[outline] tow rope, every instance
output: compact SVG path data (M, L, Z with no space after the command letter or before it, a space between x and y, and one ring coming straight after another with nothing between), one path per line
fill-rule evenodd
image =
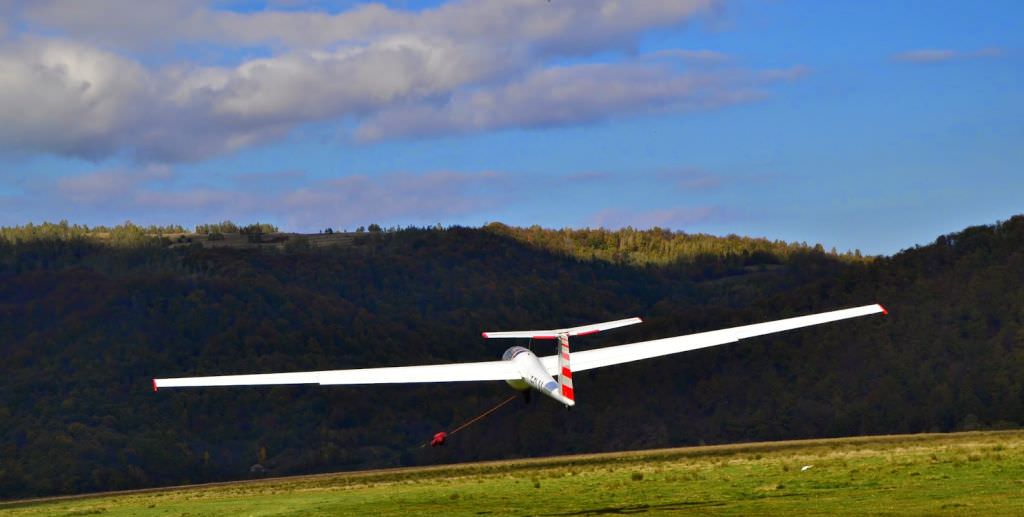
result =
M455 434L465 428L474 423L515 399L518 398L518 395L513 395L491 408L456 428L448 434L450 436Z
M443 431L435 434L432 440L425 444L421 445L422 448L428 445L433 446L443 445L446 439L482 419L518 397L518 395L513 395L494 406L460 425L450 432L447 433Z

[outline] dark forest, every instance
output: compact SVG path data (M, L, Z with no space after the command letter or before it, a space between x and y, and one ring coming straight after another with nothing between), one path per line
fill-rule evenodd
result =
M353 234L337 245L313 246L309 237L274 233L270 225L249 225L248 248L206 246L232 227L211 224L185 239L181 227L86 228L65 223L0 229L0 499L366 468L760 440L1020 427L1024 416L1024 215L993 225L972 227L886 258L828 251L819 245L652 230L554 230L505 226L383 229ZM150 378L496 360L512 342L488 342L479 336L485 330L553 328L638 316L646 323L574 341L576 350L720 328L877 302L891 313L747 340L741 343L577 374L575 379L577 406L570 411L540 396L529 404L517 401L460 433L444 448L421 447L433 433L461 423L513 393L502 383L387 386L219 388L152 391ZM540 341L533 348L546 356L551 342Z

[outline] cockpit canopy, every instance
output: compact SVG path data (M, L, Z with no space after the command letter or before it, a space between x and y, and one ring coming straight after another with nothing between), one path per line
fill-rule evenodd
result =
M512 359L518 355L525 352L531 352L527 348L520 346L514 346L509 348L503 353L502 360L507 361Z

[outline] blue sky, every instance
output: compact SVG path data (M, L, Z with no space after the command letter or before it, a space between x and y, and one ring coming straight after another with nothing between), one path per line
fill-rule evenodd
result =
M107 1L0 3L0 226L61 219L95 225L131 221L144 224L269 221L294 232L367 225L481 224L492 221L550 227L667 227L683 231L760 236L884 254L933 240L936 235L1021 214L1024 195L1024 66L1020 2L921 1L917 2L510 0L434 2L207 2L192 0L154 4Z

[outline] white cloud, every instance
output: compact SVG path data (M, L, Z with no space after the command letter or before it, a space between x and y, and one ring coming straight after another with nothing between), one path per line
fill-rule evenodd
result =
M128 132L142 121L142 110L151 98L152 85L148 73L139 65L112 54L62 41L29 39L0 50L0 147L22 151L36 151L92 157L113 153L123 146Z
M974 51L961 51L949 49L921 49L905 51L894 55L893 59L897 61L912 63L931 63L992 57L997 57L1003 54L1002 49L996 48L985 48Z
M364 141L396 137L470 133L511 128L549 127L592 122L629 115L652 113L666 113L715 108L758 99L765 95L764 85L769 82L798 77L804 71L800 68L754 72L739 70L685 73L668 66L653 64L621 63L551 68L534 71L522 79L488 88L457 92L439 106L428 102L385 110L368 118L358 129L357 136Z
M295 53L273 58L249 61L233 69L207 69L183 84L183 92L179 90L176 99L193 100L197 96L207 96L214 101L213 107L218 114L245 119L288 122L358 114L412 98L417 99L448 92L461 85L488 77L495 72L496 66L489 55L440 39L431 41L408 37L386 39L367 47L342 50L330 53L317 52Z

